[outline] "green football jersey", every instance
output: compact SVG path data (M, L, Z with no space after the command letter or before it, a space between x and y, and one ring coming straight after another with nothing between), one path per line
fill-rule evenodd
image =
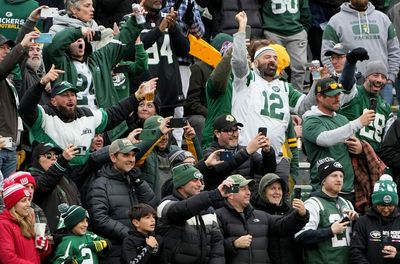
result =
M369 124L369 125L362 128L355 134L359 139L367 141L373 148L377 152L380 148L381 143L385 132L387 127L394 121L393 116L390 105L380 96L375 97L376 99L376 115L374 121ZM357 86L357 94L350 102L345 105L340 109L339 113L347 117L351 121L356 119L369 109L370 105L370 101L371 95L365 91L364 86Z
M97 264L98 260L97 251L90 249L87 245L91 242L104 239L91 232L87 231L87 233L81 236L72 234L65 236L57 247L55 251L54 257L52 263L59 264L63 263L68 259L72 259L72 258L76 259L79 264Z
M345 233L335 235L329 239L319 243L317 245L310 247L305 250L305 264L346 264L350 262L350 239L351 227L348 226ZM337 221L343 218L343 210L348 209L354 210L350 202L340 197L329 199L325 199L321 197L310 197L305 203L305 207L309 210L316 211L319 216L319 221L317 229L329 228L333 222Z

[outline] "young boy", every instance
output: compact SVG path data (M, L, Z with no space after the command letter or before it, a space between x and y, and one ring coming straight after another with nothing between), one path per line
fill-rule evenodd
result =
M54 254L53 263L57 264L60 263L71 263L75 264L86 263L98 264L98 258L97 253L110 246L108 241L87 230L89 216L87 211L80 206L76 205L69 206L66 204L61 204L58 208L61 214L65 227L55 231L59 234L62 234L60 239L54 239L59 243Z
M157 253L160 246L161 238L160 236L155 237L152 235L154 232L156 224L156 211L151 206L141 203L132 207L129 216L134 229L124 240L122 246L122 254L121 263L134 264L140 264L159 263L160 261L157 257Z

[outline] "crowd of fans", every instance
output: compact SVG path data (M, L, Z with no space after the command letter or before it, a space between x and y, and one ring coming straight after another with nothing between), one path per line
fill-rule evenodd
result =
M316 0L283 1L257 0L222 1L198 0L96 0L37 1L33 0L0 0L0 263L176 263L270 263L275 264L400 263L400 232L397 185L400 181L400 124L395 115L394 91L400 99L400 19L398 1L338 0L334 1ZM304 154L310 165L310 173L306 180L300 176L299 159Z

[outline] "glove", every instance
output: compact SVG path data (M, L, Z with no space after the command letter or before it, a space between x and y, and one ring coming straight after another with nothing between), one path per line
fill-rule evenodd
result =
M349 52L346 56L347 60L350 64L354 64L358 61L362 61L370 59L369 58L368 51L361 47L357 48L356 48Z
M47 238L42 236L38 236L35 241L35 247L38 249L45 251L47 250L49 246L49 242Z
M139 186L144 181L140 178L140 174L135 170L132 170L127 173L128 181L129 185L135 187Z
M87 247L97 252L99 252L103 250L107 247L108 247L107 241L105 240L97 240L99 241L94 241L88 244L87 243Z

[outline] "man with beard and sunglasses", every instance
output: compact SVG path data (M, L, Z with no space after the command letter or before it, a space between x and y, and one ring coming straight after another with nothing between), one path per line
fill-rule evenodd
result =
M368 142L377 153L380 149L380 146L387 131L394 121L393 114L389 105L380 94L380 92L387 82L388 78L388 71L386 65L381 61L368 61L365 72L365 80L363 84L358 86L353 98L348 103L341 107L339 113L347 117L351 121L356 119L367 110L370 109L374 110L376 114L375 119L369 124L360 129L356 134L357 138Z

